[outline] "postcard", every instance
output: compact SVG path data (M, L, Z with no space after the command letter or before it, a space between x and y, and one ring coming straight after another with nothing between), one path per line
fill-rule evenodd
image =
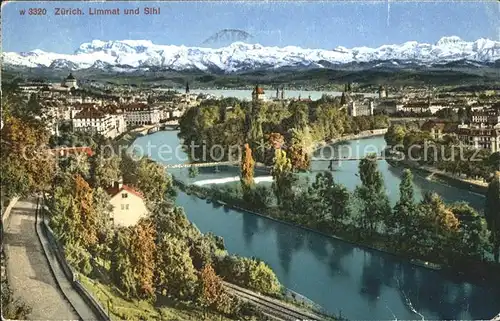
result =
M500 1L290 1L3 1L2 6L1 99L2 318L13 320L500 320Z

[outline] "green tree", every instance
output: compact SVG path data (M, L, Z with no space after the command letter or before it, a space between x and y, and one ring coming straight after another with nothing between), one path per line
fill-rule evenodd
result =
M304 103L299 101L294 101L290 103L289 108L292 114L290 121L290 127L288 128L295 128L301 130L307 127L309 122L309 110L307 104Z
M251 288L263 293L268 294L274 295L279 293L281 289L281 286L275 274L269 266L262 261L258 260L249 260L248 275L249 281L248 286Z
M396 236L400 238L401 242L405 239L412 238L412 230L414 226L414 221L412 217L416 211L416 205L414 201L413 175L409 169L405 169L403 172L402 179L399 187L400 197L393 210L393 216L386 223L389 230L395 232Z
M460 239L459 229L460 223L450 208L446 206L441 198L435 193L427 193L418 208L419 216L420 220L418 225L419 235L415 238L420 240L420 251L424 251L424 254L432 254L442 259L450 258L453 252L455 245Z
M293 200L293 192L292 188L295 181L295 178L292 172L292 167L290 159L287 158L286 152L280 149L276 149L273 168L272 167L273 184L272 184L274 193L277 199L278 205L281 206L286 207L288 201Z
M74 155L70 155L61 159L59 163L60 168L64 171L75 175L77 174L85 178L89 178L90 174L90 165L87 154L83 153L79 153Z
M216 268L218 273L227 281L255 290L262 293L274 295L278 294L281 290L281 286L276 276L269 266L262 261L248 258L227 255L217 264Z
M121 178L120 163L121 161L119 157L111 155L106 155L103 153L97 154L97 153L90 158L91 167L90 170L91 176L91 180L94 187L99 186L105 188L110 186Z
M190 241L190 255L194 266L196 270L201 270L204 266L212 264L214 254L217 249L216 239L210 233L196 238L194 241Z
M499 262L500 258L500 171L497 171L489 184L486 200L485 209L485 216L487 221L488 227L491 233L491 239L493 247L493 252L495 261Z
M137 187L142 191L150 202L157 202L163 200L168 192L170 192L173 188L171 175L167 174L164 168L159 164L149 159L143 158L139 162Z
M475 210L471 206L464 202L463 202L453 204L450 209L460 222L459 229L461 236L461 242L457 244L456 248L462 256L472 259L482 260L490 249L489 238L490 234L487 228L486 220Z
M316 175L315 181L312 185L312 187L317 194L319 199L316 203L319 205L318 212L324 213L324 220L331 221L334 225L336 227L345 219L351 216L349 204L350 195L347 189L342 185L335 183L333 176L331 172L321 172Z
M406 128L404 126L400 125L391 125L385 135L385 139L388 145L393 147L398 145L402 146L404 141L405 136L407 132Z
M159 291L165 295L170 295L178 299L193 299L193 295L195 294L198 280L196 272L189 254L189 250L186 243L172 235L166 234L160 241L158 248L156 285Z
M371 234L378 231L381 222L386 222L391 212L390 204L384 188L384 184L382 175L379 171L375 155L369 155L360 161L359 168L359 173L362 184L361 186L356 187L355 193L360 203L361 207L360 216L361 226Z
M118 229L117 228L111 247L112 248L111 255L110 274L113 281L124 293L127 298L132 298L137 297L137 285L135 280L134 269L130 257L130 241L131 229L123 227Z
M291 145L288 151L289 151L292 168L296 170L307 170L310 166L310 153L312 152L313 142L308 126L299 130L295 128L291 130Z
M50 223L57 236L64 245L68 261L78 268L85 274L89 274L92 269L90 262L90 253L97 254L101 249L98 243L99 217L94 205L93 191L85 180L79 175L72 176L68 174L64 174L61 179L60 186L55 188L53 200L50 204L51 211L51 218Z
M153 207L153 204L162 203L165 198L174 194L173 184L171 176L167 174L163 166L145 157L141 158L139 161L135 161L125 156L122 160L121 170L123 175L124 182L137 188L144 194L149 205Z
M157 231L157 245L162 240L165 235L169 234L192 244L192 242L200 237L201 233L188 219L182 207L178 207L171 203L164 201L164 202L154 207L151 216L154 221Z
M199 173L198 167L197 167L193 165L189 167L189 177L191 178L195 178Z
M102 188L98 187L93 190L93 205L95 210L97 214L97 238L98 240L95 249L95 256L105 260L109 260L111 251L111 244L113 240L114 235L113 228L113 224L111 220L113 207L110 203L110 197L108 193Z

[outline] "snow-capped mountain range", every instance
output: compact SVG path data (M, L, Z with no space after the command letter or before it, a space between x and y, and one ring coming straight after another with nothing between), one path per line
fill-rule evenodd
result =
M34 68L39 67L76 70L91 68L102 70L118 71L158 69L215 71L230 73L244 70L289 68L325 68L350 63L360 63L382 61L390 61L394 64L405 63L419 64L428 66L456 61L467 61L478 64L494 62L500 59L500 42L487 39L480 39L473 42L467 42L455 36L441 38L435 45L412 41L401 44L385 45L377 48L361 47L352 48L338 47L330 50L320 49L306 49L294 46L281 47L267 47L257 44L250 44L239 42L218 49L154 44L148 40L93 41L83 44L72 54L61 54L46 52L38 49L28 52L2 52L3 64L9 65Z

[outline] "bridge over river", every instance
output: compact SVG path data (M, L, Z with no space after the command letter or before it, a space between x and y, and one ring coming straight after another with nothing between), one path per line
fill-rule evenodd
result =
M147 129L147 134L152 134L158 131L165 130L178 130L179 128L179 121L177 120L170 120L163 123L158 123L160 124L153 125Z
M226 166L239 165L241 161L222 161L220 162L205 162L195 163L173 164L169 164L163 166L166 168L179 168L202 167L207 167ZM345 161L358 161L366 157L337 157L339 158L318 159L314 159L315 162L321 161L325 161L330 162L329 169L333 170L335 162L339 163ZM370 159L380 160L393 159L393 157L389 157L378 156Z

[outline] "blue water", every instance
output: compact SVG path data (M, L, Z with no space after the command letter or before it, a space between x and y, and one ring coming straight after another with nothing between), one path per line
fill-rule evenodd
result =
M400 258L333 239L313 232L246 213L219 208L181 192L177 198L177 204L185 209L187 216L203 232L209 231L224 237L227 249L232 253L260 258L268 263L285 286L310 298L332 313L340 313L352 320L410 320L422 319L421 314L426 320L449 319L490 319L500 311L500 284L473 284L441 272L415 266ZM465 200L478 209L482 208L484 198L476 194L428 180L417 175L414 180L416 197L420 198L423 192L430 190L438 192L447 201ZM351 190L360 182L356 174L358 161L341 163L333 174L335 178ZM391 202L395 202L399 196L398 188L401 170L379 161ZM144 147L148 143L177 146L179 142L175 132L161 132L140 138L134 144ZM369 144L381 149L385 144L382 137L347 142L352 147L365 147ZM224 171L214 175L207 169L195 179L200 180L209 178L234 176L235 172ZM180 163L179 159L161 160L153 149L150 156L164 163ZM328 162L313 162L312 170L328 167ZM187 169L175 171L177 176L181 175L187 180Z

